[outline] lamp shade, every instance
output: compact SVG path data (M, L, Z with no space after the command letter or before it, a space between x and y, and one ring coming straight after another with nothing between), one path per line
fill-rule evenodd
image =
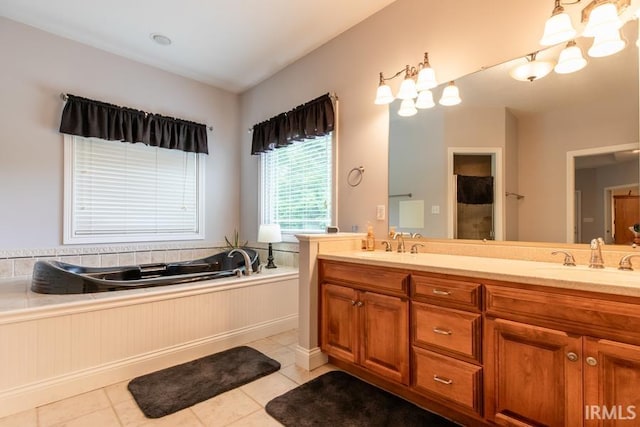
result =
M589 37L594 37L600 34L620 29L623 24L618 15L617 7L611 2L607 1L598 5L590 12L588 21L583 33L584 36Z
M572 39L561 52L559 56L558 62L554 69L555 72L561 74L566 74L578 71L585 67L587 65L587 61L583 56L581 49L576 44Z
M432 67L428 66L423 67L418 74L416 86L417 91L419 92L430 89L435 88L437 85L436 77L435 76L435 72Z
M570 17L560 5L559 7L554 10L553 14L546 22L543 36L540 41L540 45L549 46L564 42L574 38L577 33L572 24Z
M552 71L554 67L554 63L550 61L544 61L533 59L528 59L526 63L516 66L510 71L510 75L515 79L521 81L533 81L544 77Z
M258 242L267 243L273 243L282 241L281 229L279 224L261 224L259 227L258 238Z
M397 98L404 100L407 99L412 99L417 97L418 95L415 82L411 77L406 77L403 81L397 94Z
M395 99L392 93L391 87L385 84L378 85L377 94L374 103L378 105L383 105L391 103Z
M461 101L459 94L459 90L457 86L456 87L452 80L444 89L441 98L439 101L440 104L446 106L451 106L459 104Z
M434 107L435 105L433 97L433 93L429 90L422 90L419 94L417 99L415 103L415 107L419 109L426 109Z
M414 116L417 112L413 99L409 98L410 99L406 99L402 100L400 107L398 111L398 115L405 117Z
M612 55L623 50L626 45L625 41L621 39L619 30L614 30L598 34L594 39L593 45L588 51L588 55L592 57L603 57Z

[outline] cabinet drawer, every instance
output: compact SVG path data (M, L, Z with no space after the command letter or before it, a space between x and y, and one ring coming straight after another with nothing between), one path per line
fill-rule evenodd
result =
M381 290L406 296L408 289L408 273L389 269L348 263L336 263L328 261L322 261L320 265L320 272L321 280L332 280L355 284L358 288L374 290Z
M421 275L412 275L411 280L411 295L413 298L420 299L433 304L441 305L477 311L480 309L481 284L477 283L453 279L433 277Z
M469 408L479 413L481 408L482 368L478 366L416 347L413 347L413 387L418 392L435 394Z
M473 313L430 305L412 301L411 305L412 325L412 344L429 347L433 346L478 360L481 353L481 314Z

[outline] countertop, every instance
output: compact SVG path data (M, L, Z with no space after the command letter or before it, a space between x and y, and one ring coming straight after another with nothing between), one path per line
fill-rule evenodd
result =
M583 266L564 266L560 263L554 263L442 254L426 253L415 254L379 251L347 251L321 254L317 258L328 260L352 262L367 265L408 269L427 272L514 282L528 284L629 296L640 297L640 265L633 271L623 271L615 268L593 269Z

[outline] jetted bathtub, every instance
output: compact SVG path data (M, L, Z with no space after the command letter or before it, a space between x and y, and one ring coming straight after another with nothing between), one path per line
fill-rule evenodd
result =
M247 267L242 253L236 251L229 257L230 251L226 251L201 259L183 262L146 264L134 266L110 267L85 267L57 261L37 261L34 267L31 290L38 293L51 294L74 294L113 291L169 285L237 276L241 275ZM260 263L258 253L252 249L242 248L248 254L251 262L250 268L257 272Z

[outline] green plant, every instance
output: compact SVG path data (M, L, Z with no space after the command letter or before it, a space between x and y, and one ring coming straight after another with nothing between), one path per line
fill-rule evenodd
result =
M227 247L232 248L230 249L243 247L248 244L248 241L243 242L245 243L240 244L239 233L236 229L234 229L233 238L233 242L228 239L225 235L225 240L227 244Z

